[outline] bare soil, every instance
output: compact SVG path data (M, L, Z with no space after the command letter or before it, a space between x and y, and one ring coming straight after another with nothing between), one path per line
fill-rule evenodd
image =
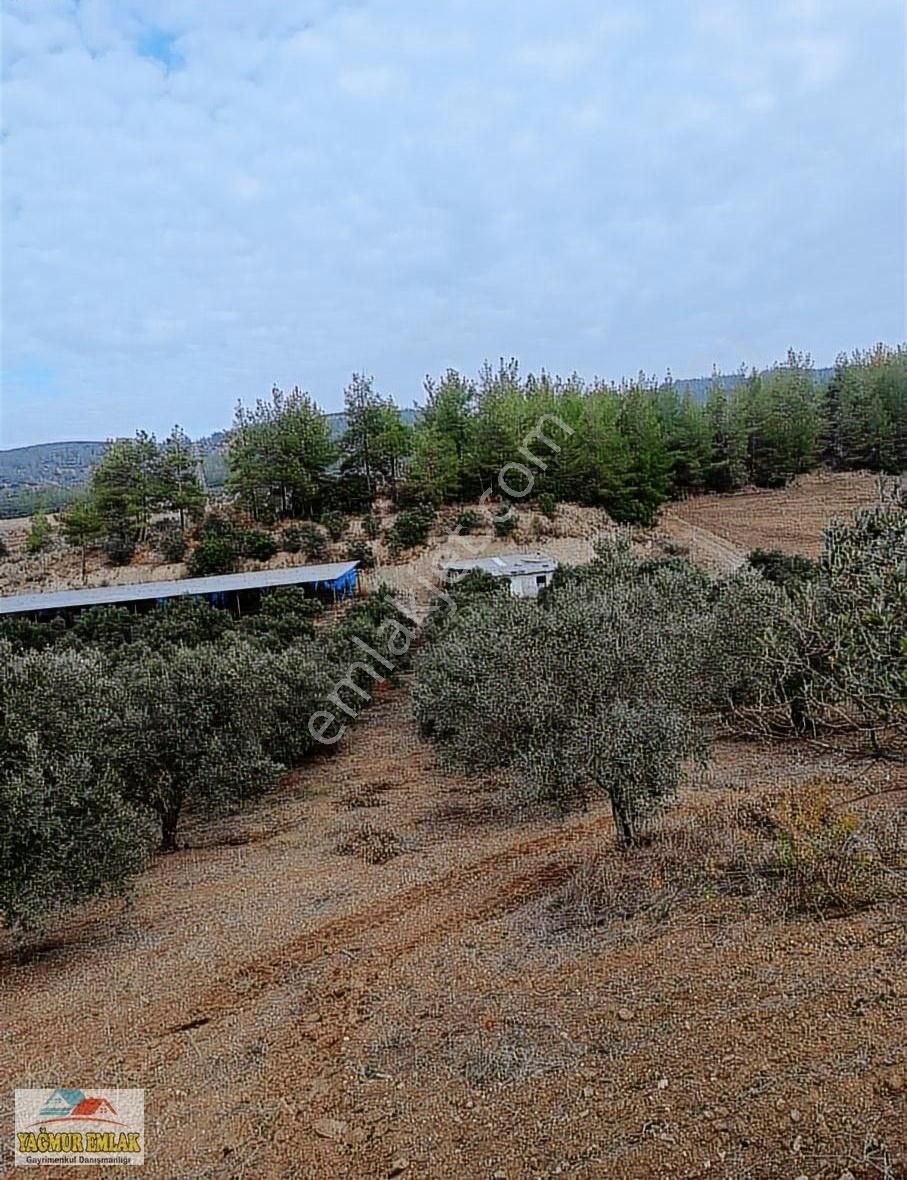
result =
M694 497L670 506L664 514L665 530L681 541L690 541L693 552L702 529L743 555L755 548L774 549L816 557L820 551L823 530L833 517L850 518L854 511L872 505L878 498L876 477L866 472L848 473L816 473L802 476L785 488L774 490L748 489L734 495L710 495Z
M181 852L159 857L138 882L134 904L98 903L60 922L24 963L0 945L0 1115L8 1128L13 1087L32 1084L145 1087L149 1177L213 1178L532 1177L784 1179L907 1176L907 933L903 912L886 905L837 920L789 919L740 897L707 895L637 920L613 919L580 935L551 922L551 900L579 866L603 856L620 864L604 807L564 819L520 809L495 782L461 780L442 772L408 720L405 689L387 690L335 755L312 762L254 809L236 818L188 823ZM884 772L801 746L719 743L711 769L687 789L674 815L694 815L729 795L745 798L772 783L797 791L815 774L834 778L856 795L886 782ZM372 861L369 842L346 838L365 823L389 854Z

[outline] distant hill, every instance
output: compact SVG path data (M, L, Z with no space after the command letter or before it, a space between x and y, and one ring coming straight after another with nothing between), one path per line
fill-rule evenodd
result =
M72 499L87 482L92 468L102 456L108 444L102 441L66 441L0 450L0 518L29 515L37 509L52 511L59 509ZM226 479L227 469L224 454L226 431L219 431L195 441L202 458L207 482L211 488L221 487ZM326 414L334 440L339 438L346 429L346 416L342 413ZM415 420L415 410L401 410L404 420L411 423Z
M675 379L674 384L682 393L690 393L699 400L704 399L713 381L712 376L687 379ZM722 388L729 391L745 380L748 374L735 373L720 375L719 380ZM811 370L814 380L819 384L826 384L835 372L834 367L825 367Z

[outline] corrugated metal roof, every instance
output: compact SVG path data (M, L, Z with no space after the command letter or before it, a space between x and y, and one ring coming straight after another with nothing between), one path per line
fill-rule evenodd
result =
M335 581L357 567L358 562L348 562L293 566L220 576L127 584L112 586L5 596L0 596L0 615L58 610L190 596L200 596L218 593Z
M495 576L518 576L552 572L559 567L556 558L539 553L515 553L495 556L454 560L442 564L442 569L446 571L463 572L474 570L483 570Z

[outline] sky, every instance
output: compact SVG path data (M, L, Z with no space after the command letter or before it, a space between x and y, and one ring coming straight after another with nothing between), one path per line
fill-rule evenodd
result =
M904 14L900 0L285 0L2 0L2 271L0 447L166 430L176 422L196 436L229 425L235 405L298 383L327 410L338 410L352 371L374 374L376 388L408 406L421 397L423 377L453 367L474 374L485 359L516 356L524 369L618 378L639 372L687 377L780 361L793 346L825 366L842 350L904 340Z

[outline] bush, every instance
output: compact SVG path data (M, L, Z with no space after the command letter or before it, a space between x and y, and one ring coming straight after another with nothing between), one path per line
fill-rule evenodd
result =
M850 913L864 909L882 900L888 888L889 870L883 845L871 822L862 824L856 814L837 801L828 787L818 782L779 799L768 815L772 836L770 867L776 872L781 902L791 912L830 916ZM907 851L907 826L901 821L898 838L900 859ZM881 816L875 815L876 827Z
M646 844L618 858L604 850L580 865L551 899L549 918L553 930L624 925L629 918L663 920L679 908L688 909L717 897L758 899L769 917L820 916L824 918L856 912L879 902L903 898L904 885L897 870L907 852L907 821L898 808L875 808L860 819L841 798L837 806L828 783L803 783L791 791L771 791L742 799L727 796L704 807L685 808L660 820Z
M365 541L358 539L353 539L348 543L346 551L346 559L352 561L357 561L363 569L373 569L376 563L376 558L372 547Z
M310 561L319 561L326 556L328 549L328 539L324 532L316 526L312 525L301 529L302 547L305 554Z
M817 563L804 556L797 554L791 555L778 550L755 549L749 553L747 560L750 566L767 580L788 590L814 580L818 576L819 568Z
M316 599L307 597L301 588L290 586L276 588L263 595L259 612L244 617L240 626L254 636L265 647L277 650L282 650L296 643L313 638L315 633L314 620L322 611L322 604Z
M299 526L291 525L283 529L280 535L280 547L284 552L291 553L297 553L301 551L303 541L302 532Z
M9 550L7 545L2 535L0 535L0 560L4 559L9 557Z
M133 639L150 651L160 651L165 648L175 646L192 648L218 640L235 626L232 616L226 611L213 606L201 598L186 596L164 602L145 614L139 617L133 629Z
M193 534L198 541L213 537L225 537L234 538L238 530L235 522L222 513L212 511L205 514L195 527Z
M415 480L406 480L397 482L395 504L399 509L404 510L429 506L436 510L442 505L443 498L436 488L428 483Z
M132 532L112 532L105 538L103 547L104 555L111 565L129 565L132 559L136 554L136 538Z
M117 669L114 675L114 695L122 704L114 721L111 749L115 767L129 802L149 808L157 817L163 849L175 850L179 818L187 804L210 810L230 810L276 781L281 768L263 749L262 741L270 722L270 704L257 671L262 654L247 644L235 643L194 648L173 647Z
M100 654L52 650L15 655L7 645L0 653L0 911L6 924L24 928L34 925L43 914L103 892L119 891L146 860L149 846L149 828L139 811L122 800L122 783L109 762L112 726L119 700Z
M335 510L322 513L321 520L331 540L336 542L342 538L347 528L347 520L343 513Z
M493 519L493 526L495 535L499 537L506 537L511 535L515 530L517 523L517 518L512 508L509 508L507 515L501 516L495 516Z
M467 535L473 532L480 527L482 523L482 517L475 511L470 509L466 509L457 516L456 523L457 530L460 534Z
M213 533L203 535L190 555L187 565L188 574L192 577L203 577L221 575L231 573L237 569L239 557L236 540L233 534L220 535Z
M109 606L94 606L77 614L69 628L68 634L73 638L86 644L109 650L120 648L131 641L140 622L139 617L123 607Z
M307 725L309 717L324 706L325 699L342 671L326 660L321 645L296 635L291 645L258 658L255 673L259 692L267 703L267 714L262 734L262 745L269 755L284 766L297 766L317 745Z
M541 493L538 498L538 504L540 512L549 519L553 520L557 514L557 501L555 496L551 493Z
M184 533L180 530L174 530L162 536L159 546L159 551L167 563L178 563L184 560L188 546Z
M335 845L335 851L340 855L348 855L357 856L369 863L376 865L383 864L406 851L406 844L394 831L367 823L356 829L345 832L339 836Z
M277 545L270 534L261 530L247 530L239 534L238 539L239 550L242 556L263 562L270 560L277 553Z
M399 512L388 534L388 545L392 553L396 554L404 550L424 545L427 541L430 529L436 518L436 510L430 504L422 504L416 507Z
M103 544L103 551L110 564L117 567L129 565L135 555L136 541L134 534L119 532L115 532L108 535Z
M348 471L338 476L330 476L320 481L318 503L322 511L336 511L346 515L366 513L370 510L374 494L364 473Z
M149 539L154 548L163 558L166 563L177 563L184 560L188 545L184 532L176 521L166 520L155 523L149 531Z
M361 526L364 536L371 541L377 540L381 534L381 527L380 522L377 517L372 514L368 514L362 518Z
M441 593L432 599L423 629L423 638L430 643L437 640L447 629L455 619L459 619L468 609L486 604L491 597L506 598L510 595L507 579L496 578L485 570L471 570L461 578L446 582Z

